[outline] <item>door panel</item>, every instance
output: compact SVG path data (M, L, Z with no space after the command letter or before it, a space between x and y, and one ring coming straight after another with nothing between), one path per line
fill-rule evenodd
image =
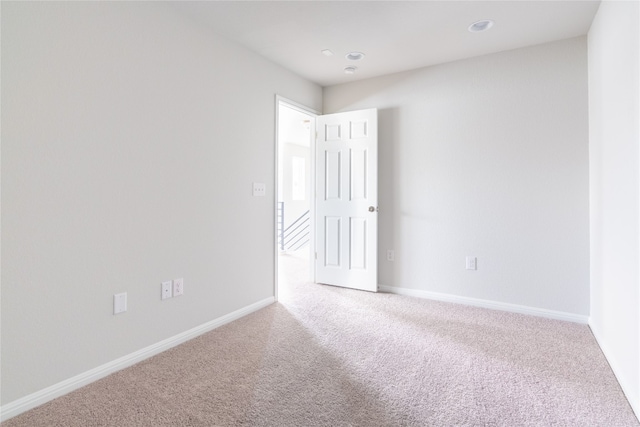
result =
M339 151L325 151L325 201L334 200L341 200L341 195L342 184L341 179L341 161L342 153Z
M366 218L356 218L352 217L350 220L350 230L351 234L350 239L350 268L355 269L362 270L366 269L366 257L367 253L366 240L366 234L367 222Z
M354 201L357 200L366 200L367 196L366 192L367 186L367 149L352 149L350 153L350 158L351 162L350 169L350 200Z
M316 167L316 209L317 238L316 282L371 291L377 291L377 109L371 109L321 116L317 118Z
M325 232L324 236L325 250L325 267L340 267L340 263L341 257L340 258L341 235L341 217L331 217L327 216L325 219Z

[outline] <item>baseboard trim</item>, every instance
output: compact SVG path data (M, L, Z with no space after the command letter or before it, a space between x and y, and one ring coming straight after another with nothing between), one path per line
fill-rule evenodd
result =
M589 316L550 310L526 306L467 297L463 297L454 295L392 286L379 285L378 289L381 291L401 295L454 303L515 313L566 321L583 324L588 324Z
M14 401L0 407L0 422L5 421L13 417L84 386L115 372L130 366L185 342L189 340L254 312L275 302L275 297L270 297L198 326L152 345L102 365L63 381Z

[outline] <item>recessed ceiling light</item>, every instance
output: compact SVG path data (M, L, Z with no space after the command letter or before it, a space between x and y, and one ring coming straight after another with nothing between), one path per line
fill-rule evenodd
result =
M365 56L364 53L360 52L354 52L351 52L346 55L346 59L352 60L357 61L355 60L360 60Z
M468 27L468 31L473 32L480 32L485 31L489 29L493 26L494 22L491 20L483 20L475 22Z
M354 74L356 72L357 68L358 67L345 67L344 70L345 74Z
M333 56L333 52L332 51L328 49L325 49L321 51L321 53L328 57Z

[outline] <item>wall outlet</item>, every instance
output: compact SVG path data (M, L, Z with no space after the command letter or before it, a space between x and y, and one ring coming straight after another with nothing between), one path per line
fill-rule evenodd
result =
M266 185L263 183L255 183L254 181L253 186L253 196L265 196L266 194Z
M393 262L394 260L395 262L395 254L394 250L389 249L388 251L387 249L387 261Z
M477 270L477 258L472 256L467 256L466 259L466 269L469 270Z
M166 281L161 283L161 299L164 300L172 297L173 296L172 291L172 281Z
M126 292L124 293L115 294L114 296L114 314L118 314L127 311L127 293Z
M173 296L178 296L183 295L184 291L184 280L183 278L173 279Z

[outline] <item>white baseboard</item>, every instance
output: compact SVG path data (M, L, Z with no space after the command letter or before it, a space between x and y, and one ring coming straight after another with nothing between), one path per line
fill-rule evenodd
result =
M275 297L270 297L203 324L135 352L107 363L19 399L4 405L0 409L0 422L6 420L68 393L122 369L128 367L214 329L238 319L267 306L275 302Z
M391 286L379 285L378 289L381 291L401 295L454 303L509 312L535 316L584 324L588 324L588 316L550 310L487 300L458 296L454 295L406 288L402 288Z

